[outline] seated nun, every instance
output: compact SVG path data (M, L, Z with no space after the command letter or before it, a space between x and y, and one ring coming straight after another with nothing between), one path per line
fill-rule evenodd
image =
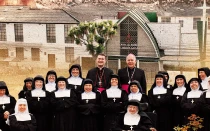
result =
M15 106L15 113L9 116L9 120L8 124L10 125L10 131L36 131L36 122L35 117L31 114L29 113L28 109L28 105L26 99L21 98L21 99L18 100Z
M115 131L147 131L156 131L156 130L153 126L151 119L149 118L145 112L141 111L140 102L137 100L130 100L127 105L127 112L119 118L115 129L112 130Z

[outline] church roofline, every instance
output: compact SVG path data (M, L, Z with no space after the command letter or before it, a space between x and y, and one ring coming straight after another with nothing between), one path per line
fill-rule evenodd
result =
M119 24L129 16L135 21L139 24L138 25L142 27L142 28L148 36L150 40L151 41L156 53L156 55L159 59L160 55L161 57L159 49L158 44L154 35L147 24L148 21L149 23L149 21L142 11L139 9L134 9L130 11L125 15L125 16L118 20L117 24L119 25Z

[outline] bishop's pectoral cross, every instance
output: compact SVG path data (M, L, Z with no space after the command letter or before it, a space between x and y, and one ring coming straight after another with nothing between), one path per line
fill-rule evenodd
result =
M88 103L88 101L90 100L86 99L86 103Z
M5 108L4 104L2 107L3 111Z
M194 102L193 98L191 101L192 105Z
M131 125L130 127L131 131L133 130L133 126Z
M38 98L37 98L39 102L40 100L39 96Z
M113 101L115 102L116 100L114 97Z

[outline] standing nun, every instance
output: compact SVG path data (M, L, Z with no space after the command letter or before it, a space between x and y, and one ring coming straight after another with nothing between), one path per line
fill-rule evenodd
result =
M5 131L9 131L9 127L6 123L6 121L8 118L10 114L14 113L14 109L16 101L14 97L10 95L9 96L9 92L6 84L4 81L0 81L0 130Z
M83 80L82 75L81 66L78 64L74 64L74 66L73 64L69 70L69 73L70 75L67 79L69 85L68 85L70 89L71 89L78 95L80 94L82 90L81 86L84 79Z
M33 114L35 117L37 124L37 131L49 131L50 129L50 123L49 112L50 108L49 107L49 103L50 93L45 90L44 78L42 76L38 75L35 77L34 78L32 86L32 90L28 92L27 93L26 98L28 102L29 112Z
M203 90L198 78L191 78L188 83L189 86L191 90L184 94L184 96L182 98L181 104L182 110L184 114L184 123L182 124L185 124L189 122L188 117L189 117L193 114L196 114L194 115L202 117L203 113L202 115L201 109L202 105L201 102L201 98L200 98L203 92L202 92Z
M167 87L167 82L162 74L158 74L155 76L155 80L151 88L148 93L148 97L151 105L152 110L156 112L157 114L157 126L156 126L158 131L168 131L172 130L171 127L170 109L171 103L171 99L172 93L170 89L168 88Z
M201 67L203 68L199 68L198 71L198 79L201 84L201 85L203 89L203 90L207 90L208 88L208 76L210 75L210 71L208 67Z
M201 100L203 104L203 108L202 113L203 111L205 115L204 116L204 131L210 131L210 75L208 78L208 90L202 94L204 95L201 96Z
M33 78L29 77L24 80L24 84L23 89L19 92L18 97L21 98L26 98L26 95L27 91L32 90L32 84Z
M78 110L80 114L79 117L79 121L78 126L79 124L78 130L81 131L100 131L98 125L99 127L100 118L99 120L100 106L100 93L98 92L96 92L96 90L93 86L93 81L90 79L85 79L82 86L82 92L78 99L79 99L79 101Z
M15 113L9 116L9 119L10 131L36 131L36 122L35 117L31 114L29 113L28 109L28 105L26 99L21 98L21 99L18 100L15 107Z
M146 107L142 107L141 106L142 110L147 111L149 110L149 101L148 96L144 93L143 93L140 83L137 81L136 80L132 81L129 85L128 90L129 93L128 98L130 100L138 100L139 102L144 104L145 106L146 104Z
M104 131L109 131L114 127L115 127L117 120L120 114L125 112L125 106L128 100L128 98L127 94L125 90L121 90L121 85L120 87L119 79L118 75L113 74L113 75L110 76L110 85L108 89L104 90L101 94L101 101L102 109L104 113Z
M77 116L76 107L78 104L77 98L75 92L70 89L66 88L68 84L68 83L65 77L61 76L57 78L56 85L56 91L51 94L51 102L53 110L53 116L54 114L53 121L53 131L76 131L79 129L76 129Z
M172 127L179 126L181 126L183 122L182 123L183 117L183 113L181 109L181 101L183 96L187 91L187 89L189 89L187 84L186 79L184 75L177 75L175 78L175 82L173 87L174 91L173 89L172 100Z
M48 92L52 92L56 90L56 82L55 84L57 77L57 75L55 71L54 70L50 70L49 72L48 70L46 77L45 81L46 81L45 87Z

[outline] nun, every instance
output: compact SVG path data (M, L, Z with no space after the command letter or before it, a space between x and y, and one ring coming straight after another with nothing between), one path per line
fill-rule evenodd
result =
M45 78L46 84L45 85L46 91L51 92L55 91L56 89L56 82L55 84L57 77L57 75L55 71L53 70L51 70L47 72L46 79Z
M51 93L51 101L53 112L53 126L52 131L77 131L76 125L77 119L77 115L76 108L78 104L77 97L75 93L75 92L70 89L67 88L68 83L65 77L61 76L57 78L56 85L56 91Z
M172 93L170 88L167 88L167 82L164 76L165 75L160 74L156 74L154 82L151 88L148 93L149 102L150 102L153 113L154 111L157 115L157 120L156 127L158 131L168 131L172 130L171 127L171 117L170 113L171 99Z
M51 126L50 123L49 113L50 107L49 108L50 102L50 94L49 92L45 90L44 78L40 75L38 75L33 79L32 90L28 92L27 91L26 97L28 104L29 112L33 114L36 120L37 124L37 131L49 131Z
M30 90L32 90L32 84L33 78L29 77L27 77L24 81L24 85L22 90L19 92L18 96L19 100L21 98L26 98L26 92Z
M5 131L9 131L9 127L6 123L7 118L8 120L9 115L14 113L14 109L16 102L15 98L9 94L9 91L7 86L5 82L4 81L0 81L0 130Z
M110 131L114 126L115 128L116 121L118 118L120 114L125 112L125 106L128 100L128 98L127 94L125 90L121 90L121 85L120 87L119 79L118 75L112 74L110 77L110 85L106 90L102 91L101 96L101 104L103 112L105 116L104 117L104 131Z
M144 105L145 107L142 107L142 110L145 111L149 111L149 101L148 97L144 92L143 94L142 88L139 82L135 80L133 81L129 84L128 91L129 92L128 99L131 100L138 100L142 105L142 106Z
M79 99L79 103L78 107L79 115L78 131L100 131L98 126L100 125L100 121L99 117L100 111L100 102L101 104L100 97L100 92L97 92L95 88L93 86L93 81L90 79L85 79L82 85L82 92L78 99Z
M129 100L129 101L126 107L127 111L127 112L120 117L119 117L116 128L112 130L115 131L120 131L124 130L128 131L155 131L157 130L153 127L152 122L145 112L144 113L141 109L140 102L137 100Z
M81 94L82 89L81 86L84 79L83 77L82 79L82 75L81 66L78 64L74 64L74 66L73 64L69 70L69 74L71 75L67 78L68 83L68 87L74 91L76 91L74 92L78 95Z
M26 99L22 98L18 100L15 107L15 113L9 116L9 123L8 123L10 127L10 131L36 131L36 122L35 117L31 114L29 113L28 106Z
M201 96L203 92L203 90L198 78L191 78L188 83L190 90L191 91L186 92L182 98L181 105L182 111L184 115L184 117L183 124L187 124L189 122L188 117L189 117L193 114L195 114L197 116L203 117L203 115L201 111L202 107L201 100Z
M210 75L208 78L208 90L203 93L201 97L201 99L203 106L202 113L203 111L205 115L204 116L204 131L210 131Z
M208 90L208 76L210 75L210 71L208 67L201 67L203 68L199 68L198 70L198 74L199 84L200 82L203 89L204 90Z
M187 92L188 92L189 89L187 84L186 79L184 75L177 75L175 78L175 80L173 88L174 89L172 95L172 107L171 105L172 109L171 108L172 112L172 125L173 127L177 126L181 126L183 122L182 123L183 117L183 113L181 107L181 102L183 95Z

